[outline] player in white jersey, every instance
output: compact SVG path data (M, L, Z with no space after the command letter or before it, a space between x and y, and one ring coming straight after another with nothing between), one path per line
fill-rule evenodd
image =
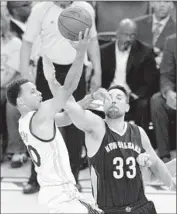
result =
M53 98L42 103L42 98L41 93L37 90L35 85L29 81L24 79L14 82L7 87L7 97L9 102L13 105L17 107L21 114L21 117L19 121L19 131L23 140L27 147L32 159L35 164L35 169L37 172L38 181L40 185L39 200L40 203L46 205L50 213L99 213L88 204L89 203L84 202L84 199L75 186L75 180L71 171L68 154L65 144L57 126L67 125L67 123L72 123L66 113L58 113L63 109L66 102L76 89L80 79L85 55L88 45L89 37L89 33L87 29L82 40L82 33L79 34L79 42L73 45L77 52L75 60L67 75L63 87L56 81L54 72L51 69L50 60L44 56L44 73L53 94Z

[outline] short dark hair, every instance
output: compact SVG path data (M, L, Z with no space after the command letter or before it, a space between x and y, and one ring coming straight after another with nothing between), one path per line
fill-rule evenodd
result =
M26 79L19 79L21 80L14 81L8 85L8 86L6 90L6 95L7 99L11 105L12 104L13 106L17 106L17 99L21 93L21 86L26 83L30 81Z
M126 95L127 101L128 103L129 101L130 94L129 93L124 86L118 85L113 85L115 86L111 86L108 90L108 92L114 89L116 89L120 90Z

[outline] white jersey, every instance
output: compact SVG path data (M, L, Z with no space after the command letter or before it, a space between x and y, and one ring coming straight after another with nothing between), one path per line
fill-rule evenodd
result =
M32 134L31 129L31 124L32 118L36 111L32 111L19 119L19 131L22 138L29 152L32 159L35 164L35 169L37 173L37 178L39 183L41 187L52 186L57 186L68 183L75 185L75 180L71 170L68 153L65 143L62 137L60 132L54 123L54 135L52 139L48 140L42 140Z

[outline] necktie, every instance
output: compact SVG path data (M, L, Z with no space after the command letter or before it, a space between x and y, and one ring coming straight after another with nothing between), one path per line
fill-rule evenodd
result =
M157 22L155 25L155 27L153 31L153 45L155 45L155 43L156 43L158 38L160 35L160 27L163 25L161 23Z

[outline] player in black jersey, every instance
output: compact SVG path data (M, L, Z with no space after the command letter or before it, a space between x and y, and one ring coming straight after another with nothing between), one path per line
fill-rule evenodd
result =
M88 153L92 184L93 194L99 208L103 210L105 213L112 214L112 213L121 214L129 212L139 214L155 214L156 212L153 202L147 200L145 195L142 174L141 166L148 166L148 170L154 175L160 178L166 186L175 189L176 185L171 175L166 166L158 157L153 149L145 132L142 128L124 121L125 113L129 111L129 96L125 88L121 86L113 86L108 91L111 100L104 100L104 104L105 120L88 110L82 109L77 103L70 99L66 104L65 109L68 113L72 121L77 127L85 132L86 145ZM94 100L94 92L92 97Z

